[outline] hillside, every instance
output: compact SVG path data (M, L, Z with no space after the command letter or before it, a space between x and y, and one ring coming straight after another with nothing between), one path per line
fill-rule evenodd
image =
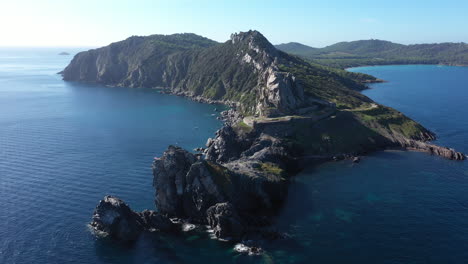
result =
M297 43L289 43L277 45L277 48L291 54L297 55L323 65L341 68L368 65L401 64L434 64L457 65L468 65L468 44L462 43L419 44L411 45L406 45L380 40L375 40L363 40L348 42L341 42L322 48L314 48Z
M288 140L298 154L332 156L347 153L358 153L389 146L409 146L414 139L424 141L433 139L432 133L420 125L394 109L379 105L359 92L367 87L364 83L377 80L372 76L354 73L314 63L278 50L258 30L233 34L227 42L219 43L194 34L154 35L146 37L134 37L100 48L77 54L62 73L64 80L89 82L112 86L157 88L169 93L186 96L205 102L221 102L235 107L229 119L236 138L253 137L246 141L253 143L260 134L268 134L281 140ZM366 46L356 43L348 44L342 43L329 47L324 54L349 50L361 54L372 51L376 53L392 50L398 45L387 42L374 41ZM246 145L245 140L232 145L234 149ZM222 139L222 144L213 151L230 147L225 146L227 140ZM296 50L306 50L304 46L293 44ZM344 131L343 126L356 132L351 134ZM232 157L233 153L225 154L209 154Z
M62 73L64 80L89 82L117 86L163 88L172 93L183 94L192 97L201 97L205 99L237 103L245 114L266 114L268 109L277 109L278 114L293 114L297 108L308 107L310 97L327 101L350 107L369 101L357 91L367 88L362 83L369 80L376 80L372 76L348 72L311 63L278 50L261 34L256 30L232 35L231 39L221 44L193 34L157 35L146 37L132 37L105 47L77 54L69 65ZM304 78L297 78L286 70L293 70Z

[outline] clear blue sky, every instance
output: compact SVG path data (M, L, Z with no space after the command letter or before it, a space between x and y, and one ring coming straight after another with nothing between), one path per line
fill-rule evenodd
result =
M232 32L245 31L251 29L259 30L274 44L293 41L319 47L342 41L376 38L402 43L468 42L468 0L391 0L387 1L373 0L324 1L304 0L256 0L216 1L200 0L196 1L182 0L161 1L155 0L78 0L0 0L0 46L100 46L135 35L164 34L191 32L219 41L226 41Z

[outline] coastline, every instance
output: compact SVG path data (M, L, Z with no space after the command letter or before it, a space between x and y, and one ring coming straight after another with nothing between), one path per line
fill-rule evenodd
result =
M395 109L378 104L358 91L367 86L349 77L337 77L336 73L317 68L307 62L278 51L257 31L250 31L245 33L233 34L228 42L216 46L234 71L220 78L216 68L207 72L196 63L205 65L205 61L193 61L191 68L171 68L164 57L155 62L163 64L165 69L154 69L146 65L148 71L155 70L156 74L144 74L142 69L129 71L125 69L112 75L116 66L107 52L108 47L77 55L62 73L64 80L86 81L133 88L148 87L165 94L177 95L201 103L227 105L230 109L220 113L224 124L215 134L215 138L208 138L205 147L200 147L193 153L172 145L153 162L153 186L156 192L155 201L157 211L135 212L116 197L105 197L95 209L92 225L97 231L104 231L120 240L134 240L139 234L153 229L162 230L180 229L179 223L209 225L217 238L237 242L245 240L258 240L285 237L279 232L268 229L275 214L282 205L286 196L291 178L313 161L320 163L331 160L351 159L355 163L359 162L360 156L379 150L393 148L416 149L454 160L463 160L467 156L454 150L426 143L436 138L433 133ZM125 219L130 225L114 226L115 219ZM314 78L319 73L329 77L324 83L324 78ZM131 39L112 45L126 45ZM250 117L250 122L244 122L245 117ZM188 69L198 73L195 77ZM112 215L109 222L106 215ZM384 81L377 78L374 82Z

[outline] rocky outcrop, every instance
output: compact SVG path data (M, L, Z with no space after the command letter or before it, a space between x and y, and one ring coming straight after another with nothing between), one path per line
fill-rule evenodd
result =
M231 125L224 126L215 133L216 135L215 139L209 140L206 145L207 149L205 152L207 160L214 161L214 162L223 163L234 160L239 158L242 152L248 147L250 138L248 136L242 137L235 132Z
M258 89L259 89L256 107L256 113L262 116L277 116L295 113L297 109L305 106L306 102L303 87L296 81L296 77L292 74L287 72L281 72L277 64L282 60L281 53L274 48L263 35L256 31L245 33L231 34L231 43L236 44L242 43L249 48L242 52L237 54L238 58L241 58L241 63L250 64L259 75Z
M111 196L105 196L103 200L100 201L95 210L90 225L96 233L104 234L121 241L135 241L143 231L153 230L166 231L170 231L175 229L175 225L165 216L153 211L146 210L140 213L132 211L129 206L117 197Z
M169 146L168 150L159 158L155 158L152 166L154 178L153 179L153 185L156 190L155 202L159 212L171 216L178 216L183 214L183 195L185 191L186 183L186 176L193 163L195 163L197 159L194 155L176 146Z
M156 197L155 202L159 212L172 217L185 218L191 221L204 224L206 221L206 210L212 205L226 200L225 194L216 179L206 161L202 160L197 160L194 155L179 147L171 146L164 153L162 157L154 160L153 165L154 185L156 192Z
M261 90L257 106L257 111L259 115L266 116L278 116L291 114L295 114L300 108L305 106L306 101L303 88L296 80L295 76L289 73L279 71L276 66L271 66L263 73L265 80L265 87Z
M216 237L221 239L232 240L240 240L245 232L245 227L234 206L230 203L219 203L214 205L207 210L207 215L208 223L213 230Z
M276 210L287 193L287 185L280 170L272 162L262 166L262 161L243 158L220 164L216 161L204 160L197 160L194 155L178 147L170 146L161 158L156 158L153 164L154 186L156 190L156 206L159 212L169 216L185 219L193 223L206 224L214 223L215 216L208 217L209 209L218 204L229 202L229 212L239 212L242 219L246 217L251 220L238 220L243 225L255 225L261 221L254 220L257 216ZM222 216L220 224L225 224ZM227 148L232 147L228 144Z
M135 240L144 229L142 220L138 214L130 209L128 205L118 198L111 196L107 196L102 200L100 201L93 214L91 225L95 231L102 232L116 239L127 241Z
M451 160L464 160L466 159L466 155L451 148L450 148L439 146L425 142L410 140L404 143L403 147L410 150L414 150L426 152L431 154L434 155L440 156Z
M141 219L141 223L144 230L154 230L166 232L175 231L177 225L172 222L169 218L161 214L161 213L150 210L145 210L137 214L139 215Z

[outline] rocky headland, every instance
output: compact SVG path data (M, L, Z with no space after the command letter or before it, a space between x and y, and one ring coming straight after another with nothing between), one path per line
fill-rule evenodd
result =
M142 231L174 232L187 223L209 226L216 238L233 241L280 238L285 236L269 227L286 196L290 178L306 164L346 158L359 163L358 156L377 150L392 148L423 151L454 160L465 160L465 155L454 150L428 143L436 138L433 133L394 109L377 104L358 91L366 88L364 84L376 78L319 66L278 50L256 30L234 34L226 43L219 43L191 34L180 34L165 36L133 37L106 47L77 54L62 73L64 80L90 82L113 86L146 87L159 89L163 92L184 96L206 103L221 103L229 105L230 109L221 113L224 124L206 144L194 153L172 145L159 157L155 158L152 164L156 211L133 212L122 200L107 195L96 208L91 225L97 232L102 232L120 240L134 241Z

